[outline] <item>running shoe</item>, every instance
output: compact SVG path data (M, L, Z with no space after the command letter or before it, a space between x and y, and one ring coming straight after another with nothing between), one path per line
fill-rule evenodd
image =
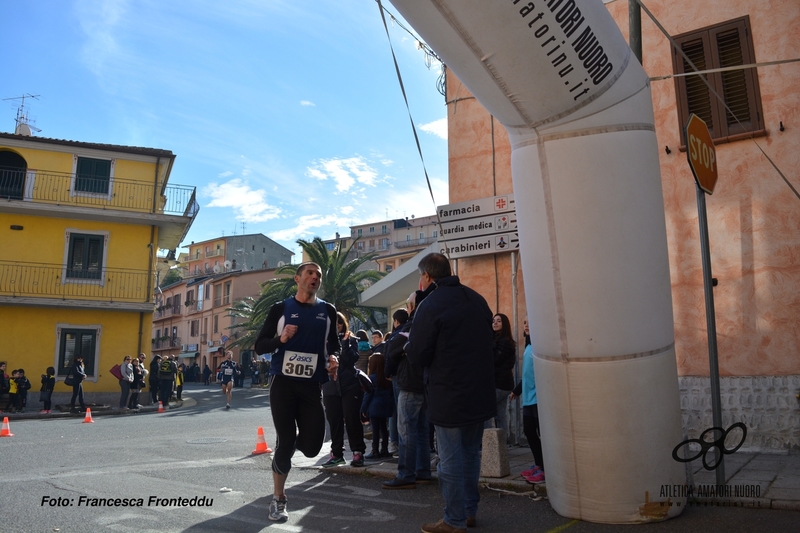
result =
M343 457L335 457L332 452L328 461L322 464L322 468L327 468L339 466L344 465L346 462Z
M362 453L360 452L354 452L353 455L353 459L350 464L351 466L356 467L360 467L364 466L364 457Z
M226 404L226 410L229 410L230 408L230 404Z
M530 469L522 471L520 474L521 477L529 476L535 474L536 472L541 470L541 468L540 467L536 465L532 465Z
M535 473L531 475L527 476L523 476L525 480L529 483L534 484L541 484L545 483L545 475L543 471L540 470Z
M270 520L275 521L288 520L289 515L286 508L287 504L287 498L279 499L273 497L269 507L269 514L268 516Z

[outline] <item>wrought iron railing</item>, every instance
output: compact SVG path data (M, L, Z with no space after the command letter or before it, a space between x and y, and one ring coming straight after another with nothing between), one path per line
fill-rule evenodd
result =
M163 195L160 189L155 192L153 183L126 179L121 177L103 178L80 176L73 174L31 169L24 170L0 167L0 197L12 200L24 200L39 203L85 207L92 206L112 209L194 217L198 209L195 197L195 187L169 184L164 188Z
M426 246L437 240L437 237L429 237L421 239L413 239L405 241L397 241L393 243L396 248L406 248L411 247Z
M65 300L90 300L116 302L152 302L152 287L154 287L155 275L142 270L111 268L104 268L98 272L99 277L74 276L76 272L68 269L62 265L26 262L0 261L0 296L46 298L57 298Z

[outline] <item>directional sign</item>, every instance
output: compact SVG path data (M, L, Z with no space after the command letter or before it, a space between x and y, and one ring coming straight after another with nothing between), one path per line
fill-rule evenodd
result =
M517 220L515 212L509 213L493 214L485 216L454 221L446 222L441 223L440 240L464 239L463 238L494 234L503 232L505 233L517 230Z
M702 190L711 195L718 179L718 171L714 145L706 123L692 112L686 126L687 158L698 185Z
M438 243L440 253L448 255L451 259L504 252L514 251L519 249L519 240L517 232L510 232L508 233L490 235L486 236L444 241Z
M515 203L513 195L503 195L499 196L485 198L452 204L445 205L437 207L439 219L441 223L493 214L513 212L515 209Z

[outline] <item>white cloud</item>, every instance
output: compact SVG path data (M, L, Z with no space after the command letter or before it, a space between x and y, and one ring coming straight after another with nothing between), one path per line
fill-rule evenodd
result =
M301 106L308 107L314 107L317 105L312 102L307 100L301 100L300 103Z
M117 60L113 59L121 52L115 37L120 33L118 26L125 16L127 9L127 0L121 0L102 2L96 2L86 0L76 3L76 10L81 29L86 37L82 52L82 60L92 72L101 79L105 77L107 64Z
M231 171L226 171L219 174L218 173L218 177L223 178L233 175L233 172Z
M435 135L447 141L448 136L447 123L447 117L425 124L422 124L419 126L422 131Z
M344 227L349 226L349 220L335 215L318 215L306 215L298 217L294 223L294 227L276 231L269 233L269 237L277 241L295 241L300 238L310 238L318 235L318 232L310 231L315 228Z
M355 156L350 158L340 158L324 159L316 161L306 171L306 175L321 181L331 179L336 182L336 187L339 192L344 192L349 190L357 183L369 186L375 186L378 179L378 172L371 167L367 160L361 156Z
M232 208L236 214L236 219L248 222L263 222L280 217L281 210L277 207L269 205L266 200L266 194L263 189L253 190L248 183L240 178L236 178L226 183L219 184L211 182L204 188L202 193L213 198L205 207L213 207Z

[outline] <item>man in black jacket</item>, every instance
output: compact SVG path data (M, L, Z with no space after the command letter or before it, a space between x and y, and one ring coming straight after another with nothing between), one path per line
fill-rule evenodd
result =
M417 308L405 353L414 366L425 371L425 382L429 403L429 417L435 428L440 462L438 467L439 482L446 504L443 520L422 526L423 533L465 532L468 525L474 525L479 499L480 450L484 422L496 414L494 381L492 314L483 296L461 284L458 276L452 276L448 257L433 252L424 257L418 265L422 290L436 287Z

